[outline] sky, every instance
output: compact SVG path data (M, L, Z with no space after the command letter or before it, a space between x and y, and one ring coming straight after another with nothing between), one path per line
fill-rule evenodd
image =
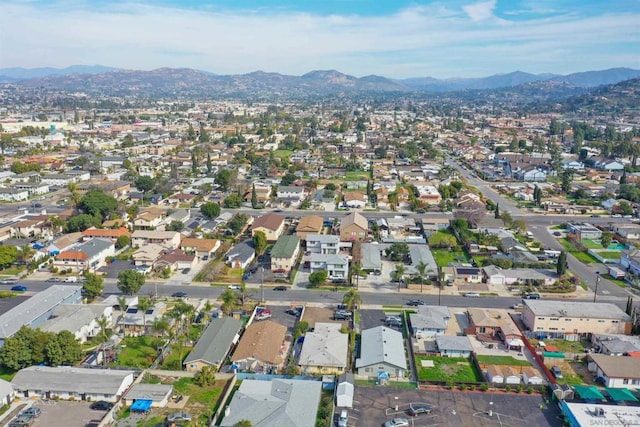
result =
M241 74L259 70L299 76L312 70L334 69L358 77L374 74L394 78L423 77L449 78L458 77L479 77L516 71L565 74L582 71L622 67L640 68L640 0L415 0L227 0L211 1L183 0L0 0L0 67L65 67L76 64L92 65L98 64L121 68L149 70L164 67L185 67L221 74Z

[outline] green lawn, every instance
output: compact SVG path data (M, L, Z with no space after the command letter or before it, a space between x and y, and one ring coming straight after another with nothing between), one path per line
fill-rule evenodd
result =
M370 178L370 176L369 172L363 171L347 171L345 176L345 180L348 181L361 181L361 180L365 181Z
M629 286L624 280L618 279L608 274L602 274L601 277L610 281L621 287L625 288Z
M557 383L560 384L566 384L574 386L575 385L583 385L585 384L581 376L572 374L568 374L564 372L563 373L563 378L559 379L557 379Z
M151 365L151 364L157 355L157 348L158 338L150 336L141 336L137 337L127 337L120 343L121 349L117 356L117 361L114 365L138 368L145 368Z
M482 382L483 379L481 375L467 358L452 358L432 356L416 356L416 365L418 372L418 379L422 381L443 381L466 382ZM421 367L421 360L432 360L435 366L431 368Z
M279 158L284 158L288 159L292 154L293 152L292 150L280 149L279 149L274 151L274 155Z
M165 358L161 366L161 369L172 370L182 370L182 363L186 357L192 349L192 347L183 346L177 343L172 346L171 350Z
M2 379L6 381L11 382L11 381L17 372L18 371L12 371L5 368L1 368L0 371L0 379Z
M559 241L567 251L573 255L579 261L586 264L593 263L598 263L600 262L589 254L585 252L578 251L571 243L567 238L560 238Z
M511 356L502 356L482 355L478 355L477 358L478 362L482 364L504 365L513 366L531 366L531 363L525 360L516 359Z
M430 245L437 248L441 243L443 239L449 240L453 237L455 240L455 236L451 233L446 231L437 231L437 232L431 235L428 240Z
M593 240L587 239L582 239L581 242L584 247L588 249L603 249L603 247L601 243Z
M621 252L617 251L605 251L603 252L598 252L598 256L599 255L606 259L620 259L621 257Z
M182 378L173 384L173 388L176 393L189 396L189 403L197 403L205 405L209 407L213 407L221 393L224 383L220 381L216 381L214 385L206 387L202 387L196 384L195 383L193 378Z
M588 347L588 343L580 341L572 341L549 339L544 339L543 341L547 346L551 345L557 347L560 352L567 353L583 353L584 349ZM535 339L530 339L531 344L535 346L539 341Z
M460 259L464 261L461 262L467 262L470 260L464 251L458 250L454 250L450 251L447 249L433 249L432 253L436 262L439 267L444 267L449 266L450 263L459 262Z

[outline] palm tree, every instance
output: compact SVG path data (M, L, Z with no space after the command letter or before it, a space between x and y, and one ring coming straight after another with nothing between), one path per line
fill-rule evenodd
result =
M62 231L66 222L63 219L58 216L53 216L51 217L50 218L50 223L53 230L52 230L54 234L58 234L57 233Z
M354 274L356 277L356 288L359 288L359 278L363 271L361 265L358 263L354 263L351 268L352 276L352 278Z
M105 317L101 317L96 320L97 325L100 329L100 333L99 335L101 339L101 342L106 342L108 337L107 336L108 319Z
M143 333L146 333L147 326L146 321L146 312L153 306L152 302L150 298L139 298L138 305L137 303L137 307L141 312L142 310L143 322Z
M227 315L230 314L237 302L238 294L230 289L227 289L222 293L220 297L223 300L222 309Z
M420 291L422 294L423 290L423 286L424 276L427 266L423 261L420 261L415 267L418 272L419 272L420 276L420 285L421 283Z
M248 295L246 282L243 279L240 283L239 288L239 293L243 310L245 305L245 301Z
M76 183L69 183L68 185L67 183L67 188L70 193L70 196L72 201L74 205L74 209L77 210L81 200L82 200L82 196L80 194L78 190L78 187Z
M400 284L402 280L405 270L404 264L397 264L396 267L396 269L394 273L395 277L398 282L398 292L400 289Z
M159 334L161 338L162 338L169 328L169 323L166 318L162 317L164 316L160 316L155 318L151 326L151 328L154 332L154 334Z
M352 288L348 292L347 291L343 297L343 304L345 304L346 305L348 309L352 310L359 306L361 302L361 297L356 290Z

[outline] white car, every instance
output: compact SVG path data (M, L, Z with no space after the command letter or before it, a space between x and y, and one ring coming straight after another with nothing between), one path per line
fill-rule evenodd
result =
M405 418L395 418L393 419L388 421L383 425L386 427L408 427L409 425L409 421Z
M469 297L476 298L480 297L480 294L476 292L468 292L464 294L465 297Z
M228 288L229 289L235 290L239 290L241 286L237 285L231 284L233 285L229 285Z
M273 316L269 313L262 312L262 313L257 314L254 319L255 320L257 321L269 319Z

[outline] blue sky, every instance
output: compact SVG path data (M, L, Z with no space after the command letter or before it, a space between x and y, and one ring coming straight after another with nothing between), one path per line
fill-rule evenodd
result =
M636 0L457 0L425 1L385 0L260 0L179 1L175 0L136 1L118 0L0 0L0 67L63 67L74 64L100 64L129 69L152 69L162 67L189 67L221 74L245 73L260 70L299 75L315 69L334 69L357 76L375 74L390 77L477 77L519 70L536 73L566 73L623 66L640 69L640 2Z

